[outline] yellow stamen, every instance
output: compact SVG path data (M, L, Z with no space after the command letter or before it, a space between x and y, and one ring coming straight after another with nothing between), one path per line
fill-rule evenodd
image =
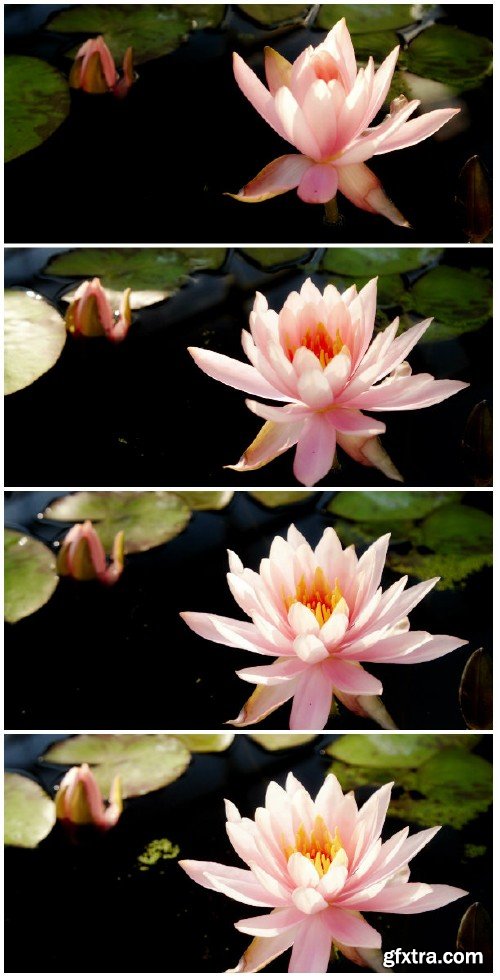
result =
M286 341L286 351L288 358L292 361L295 353L299 348L304 347L312 351L318 358L322 367L325 368L328 364L336 355L340 353L344 344L338 328L334 339L321 321L312 328L307 329L300 340L299 344L292 344L287 336Z
M347 864L347 856L344 850L337 827L333 838L323 819L319 814L315 819L311 834L307 834L302 823L296 832L295 846L285 846L284 851L287 861L293 853L300 853L310 860L321 877L326 874L332 864Z
M311 610L314 614L320 627L327 622L337 605L343 598L337 578L333 588L326 578L323 569L317 567L310 585L306 581L305 576L301 577L297 585L295 596L284 597L287 611L293 603L299 602Z

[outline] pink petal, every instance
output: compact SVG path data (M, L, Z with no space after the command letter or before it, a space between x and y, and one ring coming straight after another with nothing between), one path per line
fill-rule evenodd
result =
M276 937L270 938L258 937L254 939L235 968L226 972L233 973L239 973L243 972L250 973L258 972L261 970L291 946L294 940L296 930L292 928Z
M453 636L443 635L437 635L433 637L421 647L397 660L393 661L394 663L411 664L429 661L439 658L463 646L467 645L468 641Z
M273 97L277 91L281 86L285 85L289 86L292 68L292 64L285 58L270 46L264 47L264 58L266 78L270 93Z
M298 928L296 933L288 972L295 973L326 973L331 953L332 939L328 928L320 914L303 922Z
M283 406L269 405L247 399L246 402L247 407L257 416L266 420L276 422L281 424L293 420L304 419L312 413L309 407L300 403L294 404L288 404Z
M286 139L303 154L311 160L321 160L321 151L301 108L289 88L283 87L277 91L274 100L276 111L286 135Z
M298 680L294 696L290 720L290 728L302 730L322 730L327 722L332 706L332 688L328 679L323 673L321 667L313 667L302 674Z
M254 624L208 613L186 612L181 612L180 616L195 633L203 638L218 644L268 656L276 656L278 652L275 646L266 642Z
M286 661L279 661L269 666L259 667L249 667L236 671L237 676L241 679L248 682L256 684L273 685L283 683L300 674L307 669L307 665L300 660L294 659L290 659Z
M354 409L344 408L337 408L327 414L326 418L333 427L340 432L349 433L354 433L366 435L375 435L384 433L387 430L385 424L375 419L365 416L360 412Z
M373 119L383 104L390 87L395 68L399 54L399 44L391 52L382 63L375 74L372 95L370 103L370 116Z
M258 469L282 454L297 443L301 435L304 422L300 421L287 423L266 422L251 445L247 449L237 464L225 467L241 472L242 471Z
M363 163L359 163L346 166L338 166L338 188L353 204L362 209L374 213L379 213L386 217L395 224L402 227L409 227L408 223L386 195L379 180L371 170Z
M337 193L338 183L338 177L336 169L330 163L312 165L302 176L297 192L299 197L306 203L319 204L325 204L333 199Z
M393 910L402 914L415 914L433 910L442 907L467 895L468 892L452 886L439 885L430 885L431 893L416 899L410 905ZM387 889L381 894L384 895ZM407 889L410 886L406 885Z
M313 486L321 479L327 475L333 464L335 454L336 442L335 431L321 415L317 414L304 422L298 441L293 470L297 480L305 486Z
M298 636L294 641L293 646L298 658L305 664L316 664L328 658L329 654L323 643L318 637L311 634Z
M279 936L284 932L295 926L303 920L303 914L293 908L284 908L286 909L272 912L266 915L262 915L240 920L235 923L235 927L240 932L255 936L270 938Z
M277 708L293 697L298 682L294 679L283 684L268 686L258 685L255 690L244 706L237 718L226 722L237 727L243 727L254 724L266 717Z
M262 117L282 138L286 139L286 133L277 115L272 95L249 67L238 54L233 53L233 67L235 79L241 91L256 110Z
M221 892L229 897L250 905L265 907L271 907L276 904L275 899L258 883L250 870L242 869L205 861L181 860L178 865L198 884L208 889Z
M323 897L317 889L313 887L298 887L292 894L292 898L295 905L304 915L313 916L327 908L327 903Z
M382 683L371 675L361 667L342 660L332 659L323 665L324 670L334 687L349 694L359 695L370 694L380 695L383 690Z
M210 377L227 385L260 397L281 401L285 401L288 398L275 388L252 366L236 360L225 355L212 351L194 347L188 349L196 364Z
M275 159L260 171L254 179L247 184L236 194L228 194L235 199L247 203L258 203L269 199L293 189L299 185L303 175L311 165L311 161L307 157L296 154L288 154Z
M331 908L324 912L322 918L329 929L333 940L349 946L373 948L381 948L382 939L379 933L368 924L361 915L336 908Z
M394 411L402 409L413 409L427 407L438 403L468 387L469 383L447 380L437 381L430 375L414 375L414 376L398 379L386 384L378 385L353 399L353 407L376 411Z
M460 108L434 110L403 124L395 133L382 142L381 146L375 151L374 155L390 152L417 144L432 135L440 129L454 116L461 111Z

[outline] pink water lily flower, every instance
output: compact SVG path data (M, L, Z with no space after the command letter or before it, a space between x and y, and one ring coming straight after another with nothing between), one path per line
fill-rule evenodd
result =
M389 479L402 479L377 438L386 428L385 424L362 413L366 410L381 412L423 408L440 402L468 386L463 381L435 380L431 374L412 375L410 365L404 360L433 321L428 319L414 325L398 337L399 318L373 338L377 296L377 279L372 279L358 293L355 284L341 294L333 284L327 285L323 293L307 278L300 291L289 294L280 313L270 309L264 296L257 292L250 320L250 332L242 331L242 347L251 365L199 347L188 349L199 367L212 378L256 396L287 404L283 406L272 406L247 400L248 409L267 421L233 469L240 471L253 470L263 466L296 445L294 473L298 481L307 486L313 485L327 474L334 462L337 444L359 463L379 468Z
M103 545L98 534L91 521L86 521L82 524L75 524L66 535L59 551L57 561L57 570L59 575L68 576L81 581L97 579L102 583L108 585L114 584L122 573L124 565L124 531L118 532L114 540L111 559L108 563Z
M119 309L115 314L107 295L98 277L81 283L68 307L65 319L68 332L74 334L88 337L103 336L115 343L123 340L128 333L132 320L130 301L131 288L124 289Z
M249 868L232 867L207 861L183 860L179 864L196 883L247 905L272 908L272 912L236 921L235 926L240 932L256 937L233 972L257 972L292 946L289 972L326 973L333 945L357 962L356 952L381 948L381 934L369 924L361 913L380 912L412 914L435 910L466 895L463 889L442 884L433 885L409 881L409 861L436 835L440 826L410 836L408 826L383 842L381 836L393 784L382 786L359 810L352 792L344 795L336 777L329 773L315 800L290 772L284 789L274 782L269 783L264 806L257 809L254 820L242 818L233 803L226 801L227 835L238 856Z
M355 206L370 212L382 214L397 225L408 226L407 222L386 195L378 178L364 163L372 157L417 144L437 131L460 110L456 108L434 110L408 121L421 102L400 96L392 102L389 114L378 125L370 126L383 105L390 87L399 52L399 45L388 56L376 72L371 56L366 67L357 70L355 54L345 19L341 19L318 46L306 48L292 64L271 48L265 48L265 69L268 89L238 55L234 53L234 74L241 91L268 124L300 152L279 157L269 164L233 198L254 204L296 188L299 197L307 203L328 204L340 190Z
M72 88L79 89L91 94L101 94L110 93L122 98L127 92L135 80L133 65L133 52L131 46L126 50L123 61L122 78L117 72L112 54L102 36L87 40L78 50L70 74L69 83Z
M423 631L410 631L408 614L440 579L434 578L404 590L409 577L404 576L384 592L380 586L390 535L386 534L373 543L358 560L353 545L344 550L332 526L326 529L314 551L295 526L291 524L286 538L274 537L269 556L261 561L258 573L244 567L237 555L229 551L228 585L235 600L251 622L203 612L182 612L181 617L195 633L216 643L277 659L270 665L244 668L236 672L241 679L258 685L233 724L239 726L254 724L292 698L290 728L320 730L326 725L334 696L358 714L366 714L362 699L382 694L382 683L360 665L360 661L371 663L413 664L433 660L464 645L467 641L448 635L435 636Z
M109 806L105 806L102 795L95 777L87 764L69 769L62 780L56 795L55 801L57 818L72 826L91 825L103 830L109 829L117 824L123 809L121 794L121 781L118 775L114 777L109 795Z

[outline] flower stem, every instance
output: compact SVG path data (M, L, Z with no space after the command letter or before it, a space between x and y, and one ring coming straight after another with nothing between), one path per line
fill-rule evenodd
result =
M337 224L340 219L336 198L335 197L325 204L325 221L330 224Z

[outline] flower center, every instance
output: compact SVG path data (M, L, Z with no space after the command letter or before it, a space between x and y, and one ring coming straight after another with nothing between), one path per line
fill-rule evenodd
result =
M322 817L317 815L310 836L302 824L298 828L295 840L295 846L285 846L285 853L287 861L293 853L299 852L311 861L320 877L326 874L332 864L347 865L347 856L336 827L334 837L332 837Z
M303 575L297 584L295 596L285 597L287 612L293 603L300 602L313 612L320 626L327 622L339 601L344 599L336 578L334 587L329 583L322 569L317 566L311 583L307 584Z
M332 55L325 50L320 50L315 53L311 61L312 66L318 79L325 81L326 83L339 78L339 71L336 63Z
M307 329L303 335L299 344L295 345L288 342L286 346L286 351L288 358L292 361L295 353L300 347L304 347L312 351L318 358L323 368L341 351L344 345L338 329L334 340L321 321L315 327Z

